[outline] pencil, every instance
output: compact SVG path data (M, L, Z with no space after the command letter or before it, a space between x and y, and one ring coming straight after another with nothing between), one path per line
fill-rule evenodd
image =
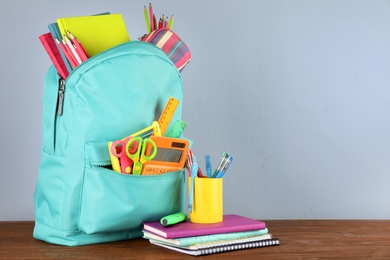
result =
M154 30L158 29L157 28L156 19L156 17L153 13L153 22Z
M149 16L151 28L151 31L155 30L155 22L153 18L154 17L153 13L153 9L151 3L149 3Z
M146 6L144 6L144 14L147 30L147 32L150 33L151 31L150 21L149 19L148 12Z
M161 28L164 28L165 24L165 18L164 13L161 18Z
M88 56L85 51L80 42L78 42L77 38L71 34L72 33L68 31L68 34L72 43L75 45L74 47L82 62L86 61L88 58Z
M164 27L164 28L168 28L169 27L168 23L169 25L169 20L167 15L166 17Z
M73 69L77 66L74 61L70 54L68 52L63 43L61 42L57 39L56 38L56 42L60 48L63 52L66 57L71 65L71 66Z
M68 46L69 50L72 56L75 60L76 65L78 65L82 63L81 58L80 59L79 55L76 51L72 43L66 35L64 35L63 40L64 40L66 45L64 46Z
M171 31L173 24L174 18L172 14L170 21L169 20L169 25L168 27Z

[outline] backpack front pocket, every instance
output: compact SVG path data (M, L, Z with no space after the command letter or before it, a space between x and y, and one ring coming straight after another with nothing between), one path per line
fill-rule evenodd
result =
M154 221L158 220L165 215L181 211L184 204L185 194L185 179L184 170L159 175L143 176L139 176L127 174L122 174L88 162L85 168L83 186L81 209L79 225L80 230L88 234L129 230L142 230L142 223L148 221Z

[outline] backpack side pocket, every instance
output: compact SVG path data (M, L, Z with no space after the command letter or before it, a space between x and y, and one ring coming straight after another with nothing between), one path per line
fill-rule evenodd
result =
M185 179L184 170L158 175L147 176L126 174L118 173L106 168L102 167L102 162L108 161L107 142L86 143L86 166L85 170L82 197L79 227L82 231L88 234L92 234L102 232L113 232L127 230L138 230L138 236L141 236L142 227L142 223L148 221L155 221L166 215L181 211L182 204L184 206L185 192ZM102 158L97 158L100 153ZM89 160L92 158L97 161Z

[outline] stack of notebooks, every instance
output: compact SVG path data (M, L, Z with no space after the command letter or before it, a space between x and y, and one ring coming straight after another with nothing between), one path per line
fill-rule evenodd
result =
M224 215L222 222L210 224L200 224L192 223L188 220L174 225L165 227L158 221L144 223L143 236L146 239L152 244L183 253L196 256L219 253L236 250L279 245L280 243L279 239L272 237L267 228L264 222L233 214Z
M91 57L119 44L130 41L126 26L121 14L102 13L98 15L70 17L65 17L57 19L57 21L48 25L49 32L42 35L39 38L58 72L60 76L64 79L79 65Z

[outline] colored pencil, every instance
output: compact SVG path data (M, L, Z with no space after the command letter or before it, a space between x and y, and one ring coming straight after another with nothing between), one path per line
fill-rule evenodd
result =
M144 6L144 14L147 30L147 32L149 33L151 32L151 28L148 12L146 6Z
M153 9L151 3L149 3L149 14L151 29L151 31L155 30L155 22L154 18Z
M174 17L172 14L170 21L169 20L169 25L168 27L171 31L173 25Z

